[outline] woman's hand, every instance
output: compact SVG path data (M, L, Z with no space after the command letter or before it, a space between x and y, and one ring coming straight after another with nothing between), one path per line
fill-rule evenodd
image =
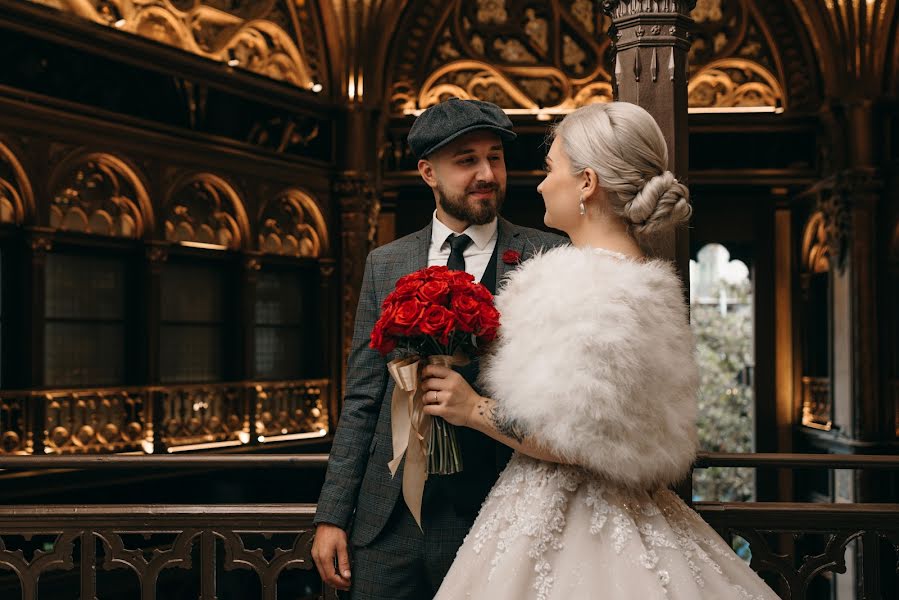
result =
M471 426L472 416L481 398L461 375L452 369L438 365L427 365L422 372L422 383L421 388L423 392L424 412L429 415L442 417L448 422L457 426Z

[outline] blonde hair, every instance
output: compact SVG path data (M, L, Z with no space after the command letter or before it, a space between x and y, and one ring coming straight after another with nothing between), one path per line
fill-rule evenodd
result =
M608 194L612 211L630 225L631 230L638 240L644 240L688 221L692 213L688 188L677 180L668 169L668 150L663 134L652 116L641 107L625 102L613 102L602 104L590 104L567 115L551 132L551 137L560 137L563 148L571 163L573 174L578 175L590 168L598 175L600 185Z

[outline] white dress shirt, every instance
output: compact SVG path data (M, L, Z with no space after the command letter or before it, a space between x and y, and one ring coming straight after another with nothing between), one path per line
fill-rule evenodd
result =
M475 282L480 282L492 256L497 242L497 219L483 225L471 225L463 233L471 238L472 242L463 252L467 272L475 277ZM445 266L449 258L451 250L447 238L455 233L438 219L435 211L432 220L432 234L428 257L428 266Z

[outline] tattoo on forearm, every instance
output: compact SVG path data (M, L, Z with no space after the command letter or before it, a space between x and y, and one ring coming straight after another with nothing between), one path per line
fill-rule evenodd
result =
M479 413L487 419L499 433L521 444L529 432L524 424L515 419L512 419L499 414L495 402L489 399L483 399L478 406Z

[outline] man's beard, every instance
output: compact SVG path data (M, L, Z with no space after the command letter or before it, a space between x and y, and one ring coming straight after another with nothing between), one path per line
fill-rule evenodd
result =
M505 189L496 184L481 184L473 188L465 190L462 194L455 196L449 196L439 183L437 189L441 207L448 215L470 225L483 225L491 222L496 218L504 200ZM490 200L483 200L469 199L469 194L489 190L494 191L494 197Z

